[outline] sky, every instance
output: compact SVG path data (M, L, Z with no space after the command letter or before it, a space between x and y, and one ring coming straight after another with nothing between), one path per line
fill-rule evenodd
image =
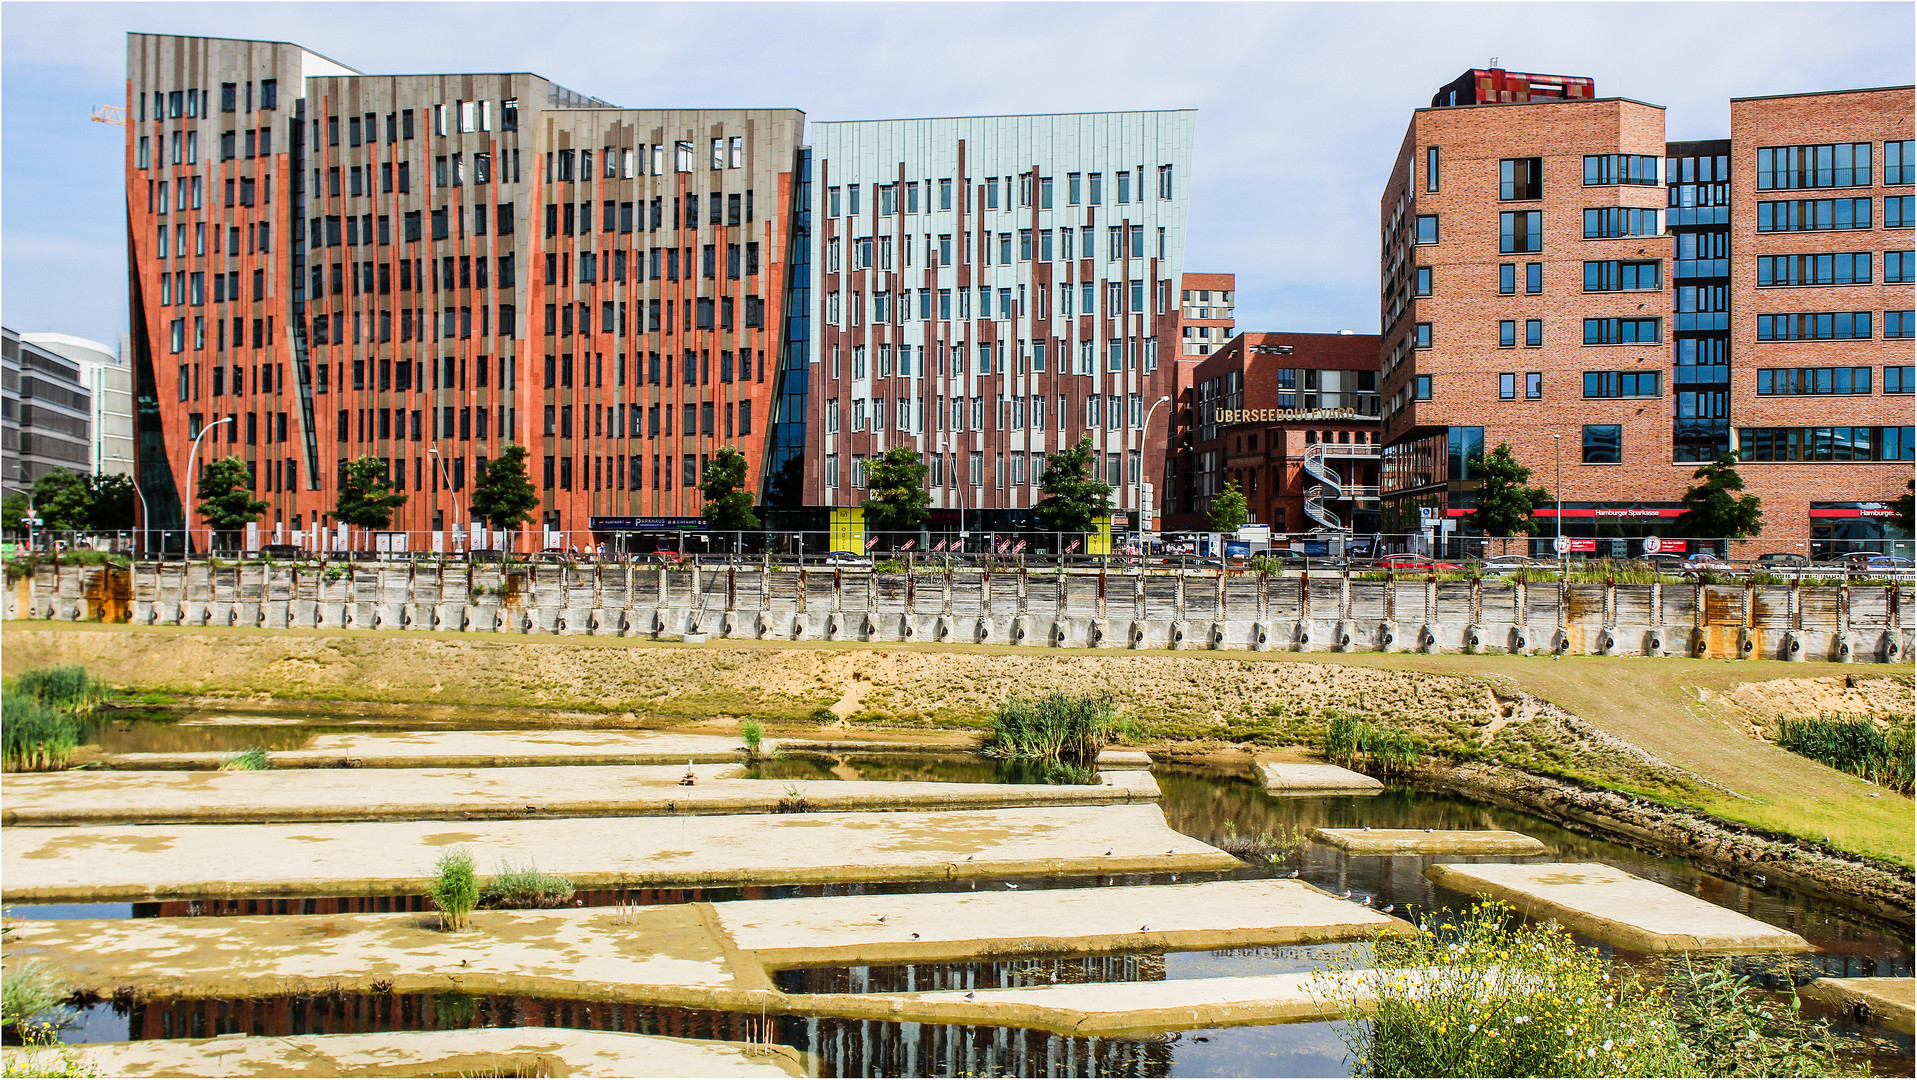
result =
M1378 198L1412 111L1458 74L1498 58L1507 69L1593 77L1599 93L1666 105L1669 140L1725 137L1732 97L1913 83L1917 4L1899 3L726 3L0 3L0 320L19 332L59 331L113 344L127 327L122 129L88 121L95 105L124 103L125 32L138 31L290 40L364 72L530 71L627 108L801 108L811 120L1183 108L1199 110L1185 269L1238 274L1237 328L1241 331L1377 331Z

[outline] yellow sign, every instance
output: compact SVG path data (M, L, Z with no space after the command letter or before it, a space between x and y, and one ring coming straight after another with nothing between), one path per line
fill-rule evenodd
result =
M839 551L861 553L865 552L866 538L864 512L862 507L834 508L830 515L830 551Z
M1087 555L1110 555L1112 548L1112 517L1108 515L1094 519L1094 529L1087 536Z

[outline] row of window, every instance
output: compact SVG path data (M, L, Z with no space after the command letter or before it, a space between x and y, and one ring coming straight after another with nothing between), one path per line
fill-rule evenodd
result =
M202 93L199 89L169 92L155 91L150 94L152 121L200 117ZM277 108L277 79L265 79L258 83L258 110L272 110ZM241 83L222 83L221 89L220 111L228 113L239 111L239 92ZM148 122L149 95L143 93L136 99L137 111L136 123ZM245 111L251 113L255 108L255 82L247 81L244 85ZM210 93L207 97L208 115L212 114Z
M1869 395L1872 391L1873 368L1865 366L1855 367L1760 368L1757 374L1757 393L1761 396L1831 395ZM1917 369L1911 365L1889 365L1884 368L1883 393L1889 395L1911 394L1913 390L1913 374Z
M667 174L667 147L663 144L641 144L634 147L605 146L599 153L600 176L605 179L631 179L648 174L656 176ZM594 178L594 151L588 147L547 152L544 161L546 183L588 181ZM744 168L744 140L741 136L711 137L708 146L707 164L710 171ZM695 172L696 152L694 141L678 140L671 147L673 174Z
M1084 225L1075 231L1068 227L1056 231L1059 242L1055 250L1053 229L1018 229L1014 249L1014 232L979 232L979 264L983 265L1011 265L1015 262L1049 261L1065 261L1096 258L1096 228ZM825 272L840 273L842 247L851 248L851 270L893 268L894 236L883 235L849 238L831 237L824 242ZM1147 258L1145 225L1108 226L1107 258L1111 261ZM954 251L963 262L973 248L970 230L955 234L938 234L935 248L932 234L923 234L924 251L930 266L955 265ZM914 235L905 233L896 239L903 267L914 263ZM1161 226L1156 229L1156 256L1161 260L1168 258L1168 230ZM750 199L746 207L750 222Z
M599 231L625 233L683 228L697 230L701 223L701 195L690 193L682 197L662 196L639 202L604 200L599 203ZM754 190L729 193L713 192L704 200L706 224L711 227L749 225L755 221ZM593 204L589 202L548 203L544 208L544 237L590 235L594 221Z
M1768 201L1758 203L1757 232L1835 231L1866 230L1873 228L1873 200L1868 197L1856 198ZM1917 224L1917 196L1884 196L1883 227L1887 229L1911 228Z
M1587 240L1660 235L1659 210L1627 207L1586 208L1583 212L1583 235ZM1508 211L1499 213L1499 252L1504 253L1534 253L1542 250L1542 211ZM1440 243L1439 215L1419 215L1416 220L1416 243L1423 247Z
M1764 191L1872 186L1873 142L1817 144L1758 148L1757 153L1757 190ZM1887 186L1917 183L1917 155L1913 155L1913 140L1885 141L1883 181Z
M1047 371L1048 354L1057 359L1059 374L1093 375L1097 370L1097 346L1092 340L1080 340L1075 368L1070 362L1068 338L1054 341L1018 339L1015 344L1002 340L976 342L976 375L1004 374L1009 366L1018 373ZM1146 372L1157 370L1157 337L1131 337L1108 339L1105 350L1105 371L1137 370L1141 364ZM961 341L944 346L932 345L939 376L959 377L967 371L971 348ZM902 378L928 377L923 346L898 344L898 376ZM879 343L874 377L882 379L892 377L892 344ZM867 345L851 345L852 378L861 380L867 378ZM834 344L831 357L831 379L842 378L841 347Z
M1065 431L1071 411L1069 395L1059 394L1055 410L1048 410L1049 399L1042 395L998 397L990 415L992 431L1045 431L1049 412L1056 421L1058 431ZM1095 394L1083 397L1082 427L1112 430L1142 426L1144 410L1142 395ZM986 432L988 399L980 396L946 398L940 394L931 401L932 422L938 430ZM855 432L886 430L887 398L850 398L850 430ZM903 432L923 432L926 398L893 398L893 429ZM841 431L841 402L829 399L824 405L824 429L828 434Z
M921 189L924 194L924 212L954 210L955 181L949 177L944 179L873 184L878 214L885 216L921 213ZM1013 209L1013 205L1054 209L1057 193L1054 178L1027 172L1015 177L987 177L979 182L983 189L981 209ZM1064 206L1103 205L1105 192L1105 173L1073 173L1066 175ZM1111 173L1116 205L1145 201L1145 166L1122 170ZM828 216L859 216L862 211L860 183L827 188ZM1160 200L1174 198L1174 167L1167 163L1157 168L1157 195ZM961 191L970 183L962 180L955 186Z
M993 484L998 488L1014 487L1041 483L1047 455L1039 451L1025 452L996 453ZM1103 477L1108 484L1139 483L1141 476L1142 458L1140 450L1109 452L1104 455ZM958 453L933 453L927 456L926 485L932 489L961 484ZM867 455L856 454L851 456L848 480L852 488L861 489L867 486ZM984 451L969 451L967 481L973 487L984 486ZM841 478L840 454L825 454L824 481L827 487L839 487ZM1101 472L1095 460L1091 471Z
M434 316L425 310L403 309L399 312L399 342L426 341L430 332L434 340L475 337L486 338L494 335L493 306L480 306L476 322L471 306L449 307ZM393 340L392 312L383 310L378 312L351 311L350 325L345 312L314 313L308 333L310 343L315 346L389 342ZM516 304L499 304L497 308L497 336L504 338L517 337Z
M903 323L911 319L933 319L933 289L871 292L870 321L875 324ZM994 314L994 287L982 284L977 290L978 318L1008 320L1027 315L1027 285L996 288L997 306ZM1146 312L1146 280L1139 279L1105 282L1104 311L1107 318ZM1080 315L1097 315L1097 282L1060 283L1057 288L1058 315L1062 318L1073 318L1075 299ZM850 313L850 326L862 325L867 309L863 290L851 291L849 303L841 304L841 292L834 290L825 295L825 321L834 326L843 324L842 313ZM937 319L967 321L972 320L972 289L937 288ZM1040 284L1031 289L1040 319L1051 319L1052 290ZM1159 281L1156 290L1156 313L1163 314L1168 310L1169 282ZM916 316L912 299L917 292Z
M644 405L633 403L580 407L579 438L631 439L673 437L674 406L669 403ZM716 420L719 403L709 402L686 402L680 408L682 419L679 438L718 435ZM569 405L545 405L543 435L548 438L574 439L574 407ZM725 436L752 434L753 411L751 398L741 398L735 414L732 403L725 403Z
M1738 455L1743 462L1911 461L1917 457L1917 439L1912 426L1894 427L1739 428Z
M1873 336L1873 313L1868 311L1759 315L1757 323L1757 341L1838 340L1870 340ZM1913 311L1884 311L1884 339L1910 338L1917 335L1913 327Z

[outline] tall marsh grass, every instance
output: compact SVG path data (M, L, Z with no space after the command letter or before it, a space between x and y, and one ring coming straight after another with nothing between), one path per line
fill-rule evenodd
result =
M1913 726L1906 722L1881 726L1869 720L1820 716L1783 719L1776 744L1784 749L1906 795L1913 793Z
M17 689L50 708L71 712L92 708L106 696L106 685L92 678L84 667L75 665L31 669L21 672L15 681Z
M0 740L4 745L0 766L7 772L38 772L63 770L79 743L79 724L69 713L48 706L33 696L8 688L0 696Z
M1419 740L1409 733L1374 724L1343 711L1327 710L1328 720L1323 752L1328 761L1349 768L1368 765L1384 773L1404 773L1415 766L1423 748Z
M1092 765L1103 747L1123 737L1130 726L1120 718L1110 695L1071 695L1056 691L1039 699L1013 699L1002 705L992 719L992 733L986 749L1004 756L1087 766Z
M455 847L442 852L436 861L430 894L436 908L441 912L443 929L454 932L466 928L471 913L479 900L480 888L471 851L463 847Z

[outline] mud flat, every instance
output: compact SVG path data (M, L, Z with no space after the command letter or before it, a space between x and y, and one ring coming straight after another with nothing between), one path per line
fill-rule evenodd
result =
M787 999L787 1012L903 1022L1014 1025L1079 1036L1133 1035L1205 1027L1335 1020L1342 1016L1341 1003L1370 999L1363 987L1368 971L1339 976L1306 973L1174 980L865 995L851 994L795 995Z
M1641 952L1690 951L1717 953L1795 952L1812 948L1801 936L1686 894L1599 863L1492 864L1437 865L1426 869L1426 877L1447 888L1497 899L1531 917L1549 916L1569 928Z
M1803 988L1804 996L1834 1003L1854 1009L1860 1004L1867 1008L1871 1017L1887 1026L1906 1033L1917 1031L1917 978L1887 978L1819 978Z
M1357 856L1428 854L1489 855L1529 856L1546 853L1545 845L1535 838L1519 833L1500 830L1441 830L1316 828L1308 836L1313 842Z
M746 755L741 739L728 736L624 731L550 729L546 730L384 731L316 734L300 749L269 752L269 759L275 768L464 768L563 765L659 765L740 762ZM230 755L216 752L140 752L103 755L96 759L99 767L126 770L171 769L214 770ZM780 748L777 739L763 741L759 752L770 756Z
M1317 796L1322 795L1373 795L1383 790L1383 784L1375 778L1327 763L1259 759L1254 762L1255 775L1263 784L1268 793L1279 795Z
M1165 872L1232 869L1243 865L1232 856L1170 829L1156 803L1102 806L879 813L803 813L457 822L360 822L295 825L151 825L15 828L0 831L0 895L9 902L39 903L266 896L412 895L426 892L432 864L444 849L462 845L473 853L481 874L492 873L504 859L566 876L579 888L672 887L847 881L898 881L1040 874Z
M806 1056L791 1047L680 1039L618 1032L540 1028L478 1028L461 1030L277 1037L231 1037L87 1045L75 1051L103 1075L138 1077L187 1076L210 1077L290 1076L294 1077L577 1076L612 1077L807 1077Z
M8 778L4 826L25 826L463 820L539 817L587 818L677 814L760 814L801 809L813 811L960 809L1156 801L1160 793L1149 772L1125 771L1104 774L1097 785L1031 785L869 781L799 781L738 779L736 765L693 765L694 785L683 785L687 766L566 766L520 768L240 771L218 772L120 771L19 774Z
M1360 905L1345 902L1299 880L1206 882L1183 885L967 892L741 901L713 905L719 927L742 948L772 967L909 962L1012 952L1100 952L1215 949L1246 946L1291 945L1365 939L1379 932L1409 932L1410 924Z

